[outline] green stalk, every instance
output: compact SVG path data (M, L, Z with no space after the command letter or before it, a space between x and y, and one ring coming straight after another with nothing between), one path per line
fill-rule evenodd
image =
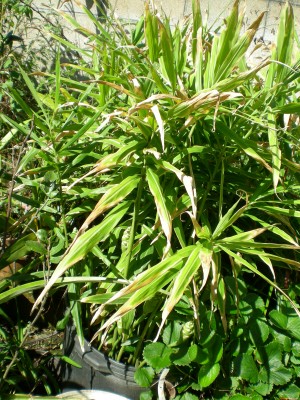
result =
M132 221L131 229L128 246L127 254L127 258L125 264L123 277L126 279L128 278L128 274L129 266L132 254L132 252L134 241L136 231L137 219L140 209L140 205L142 193L144 182L144 173L142 170L141 179L139 183L137 192L137 196L134 203L134 209Z
M223 200L224 184L224 160L222 156L221 165L221 176L220 189L219 206L219 219L223 218L222 217Z
M204 207L206 203L207 197L212 188L214 179L218 171L220 162L219 160L215 166L214 170L208 183L204 194L202 198L200 206L198 212L198 220L202 214Z
M113 358L115 359L114 355L114 351L119 343L121 339L119 338L118 337L118 328L119 327L115 326L113 334L113 341L112 339L113 344L111 349L109 353L109 357Z
M132 359L131 364L135 366L136 367L138 367L137 363L138 363L140 352L141 354L141 348L143 347L144 343L144 339L146 335L150 333L149 327L150 325L153 321L161 304L161 302L158 302L148 319L146 324L141 334L134 353L132 357Z

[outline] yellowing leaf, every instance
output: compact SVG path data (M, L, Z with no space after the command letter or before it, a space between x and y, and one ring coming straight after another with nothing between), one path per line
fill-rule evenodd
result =
M160 134L161 141L162 145L163 152L164 152L165 146L165 137L163 121L160 114L159 109L157 105L154 105L151 109L155 118L157 122Z
M178 302L181 298L184 292L196 273L201 263L200 252L200 246L196 246L186 261L183 267L177 275L174 281L171 292L168 298L166 303L163 308L162 316L162 320L157 336L158 337L163 326L168 316Z
M89 251L91 251L94 246L109 235L111 231L118 223L128 210L128 204L122 204L114 209L99 225L95 226L77 238L70 247L68 251L56 268L50 279L46 284L43 290L37 299L33 307L34 310L39 305L46 294L51 288L57 280L59 278L73 265L84 258Z
M147 168L146 174L149 188L154 198L157 210L158 215L160 220L162 229L166 237L167 241L167 245L164 254L166 255L171 247L172 225L171 217L168 209L165 202L165 198L163 194L162 189L160 185L159 179L155 171L151 168Z
M273 178L273 185L276 192L276 190L280 177L281 159L281 151L279 147L279 142L277 136L278 134L276 130L275 117L275 115L270 113L268 116L268 136L270 149L272 156Z

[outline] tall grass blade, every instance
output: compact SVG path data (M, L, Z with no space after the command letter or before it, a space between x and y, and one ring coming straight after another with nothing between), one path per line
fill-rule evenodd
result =
M273 185L275 190L275 193L279 182L280 177L281 161L281 151L279 147L279 142L277 137L278 133L276 129L276 125L275 116L274 114L269 114L268 117L268 136L270 149L272 156L273 181Z
M165 255L167 254L171 246L172 226L172 222L170 214L165 201L165 197L162 190L159 180L158 176L155 171L151 168L147 168L146 173L149 188L154 198L157 210L158 215L160 220L162 229L166 237L167 241L167 245L165 251Z
M111 325L114 321L118 320L121 316L135 308L140 304L147 300L152 298L155 294L169 283L177 274L180 269L183 265L186 259L191 253L194 250L195 246L189 246L180 250L175 254L162 261L148 270L138 275L133 282L121 290L106 303L109 304L118 298L122 297L125 295L132 294L129 300L124 305L119 308L111 318L109 318L101 329L104 329Z
M200 5L200 0L192 0L192 16L193 20L192 41L192 58L195 65L195 63L197 52L197 37L199 29L200 28L202 27L202 17Z
M147 0L145 4L145 13L144 22L145 26L144 28L145 32L145 36L147 47L148 45L149 58L151 62L155 62L158 60L159 52L158 28L158 21L157 17L154 13L150 11L149 1Z
M196 246L187 259L183 267L177 275L175 279L170 293L164 306L163 305L162 320L156 338L157 339L169 315L175 306L182 297L189 284L198 270L201 264L201 259L200 254L201 250L199 246Z
M59 278L73 265L84 258L89 251L98 243L106 238L110 234L112 229L118 224L121 219L128 211L129 203L122 203L110 212L101 223L87 231L80 236L76 240L69 249L67 253L56 268L50 279L46 284L43 290L37 299L33 307L33 310L40 304L45 295Z
M163 68L165 71L171 85L173 93L176 88L177 79L175 67L174 53L173 42L171 34L169 29L163 23L159 23L159 28L160 41L161 55L162 53L160 60L163 64ZM168 23L167 21L164 23Z
M119 183L114 185L109 189L105 193L96 205L94 209L90 214L80 229L80 231L84 230L99 216L109 209L115 206L121 202L125 198L135 189L140 181L140 177L135 175L126 178Z

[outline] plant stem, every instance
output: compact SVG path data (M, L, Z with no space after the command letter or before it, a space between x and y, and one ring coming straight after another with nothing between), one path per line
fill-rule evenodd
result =
M137 221L138 214L139 214L141 198L144 182L144 170L142 170L142 172L141 179L139 183L137 192L137 196L134 203L134 210L132 220L131 230L129 240L127 252L127 257L125 263L123 274L123 276L126 280L128 277L128 272L131 258L134 241L136 231Z
M150 325L153 321L161 304L161 302L158 302L151 314L147 320L146 324L141 334L134 353L132 358L132 362L131 362L136 368L138 362L142 346L144 345L144 339L147 333L149 334L150 332L149 327Z

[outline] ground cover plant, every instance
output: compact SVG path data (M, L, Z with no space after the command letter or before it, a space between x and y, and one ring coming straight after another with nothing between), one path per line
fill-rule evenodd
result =
M255 36L263 15L242 31L243 15L236 1L223 26L212 29L203 23L199 2L194 0L192 17L171 28L169 19L146 2L144 17L139 22L126 26L112 16L101 22L86 8L81 7L97 27L96 34L83 28L67 14L63 16L87 37L87 48L79 48L54 34L55 40L81 55L77 63L61 64L58 52L55 74L46 74L50 90L40 94L25 70L20 71L35 101L35 108L28 106L15 90L9 93L27 115L28 121L11 122L29 141L14 177L17 183L10 197L15 208L27 205L23 217L21 235L5 250L0 266L4 267L26 255L27 260L21 270L1 283L0 301L4 302L30 290L44 288L35 302L35 309L59 286L67 285L71 313L80 339L90 332L96 345L113 358L136 366L136 381L143 386L150 386L157 375L173 383L174 387L166 384L171 398L182 399L211 398L225 399L298 397L299 393L298 274L299 264L299 194L298 117L299 63L295 52L293 10L288 3L283 9L271 58L254 67L248 67L246 54ZM71 78L78 70L84 75L80 81ZM8 226L14 227L14 221L5 220ZM149 390L143 398L152 398ZM24 283L14 288L15 281Z
M38 272L41 266L47 265L42 259L34 260L35 256L45 254L43 247L37 243L35 219L36 215L41 216L39 206L43 208L44 198L40 191L35 191L31 185L21 188L20 174L35 144L30 133L33 126L32 119L22 107L22 104L27 104L27 108L36 111L38 107L30 90L22 76L21 69L28 74L45 67L47 59L47 69L50 69L51 38L46 40L45 25L53 27L54 23L45 17L42 22L33 11L32 0L17 1L5 0L0 3L0 169L1 173L0 188L0 281L1 291L18 287L20 280L26 282L29 278L27 272ZM0 397L11 392L51 393L59 390L50 365L54 359L51 353L57 346L51 343L54 339L52 324L56 323L45 310L39 312L34 317L29 314L35 298L28 292L25 296L11 301L7 298L1 301L0 310L0 377ZM34 84L41 90L46 91L45 81L35 77ZM29 212L29 207L35 207L39 210L33 213ZM59 31L60 24L56 23L55 28ZM15 273L20 270L20 274L13 279ZM46 311L50 306L50 301L46 304ZM32 180L38 177L33 175ZM9 283L6 278L12 279ZM26 199L25 204L21 199Z

